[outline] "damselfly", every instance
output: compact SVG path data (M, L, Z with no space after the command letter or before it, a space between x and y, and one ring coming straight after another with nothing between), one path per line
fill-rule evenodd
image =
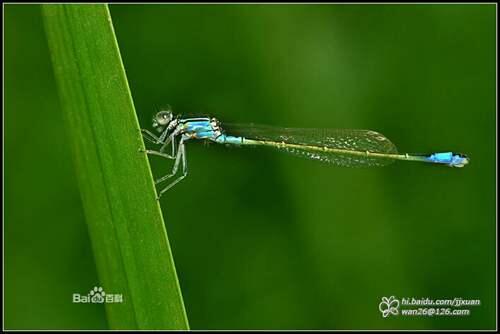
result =
M382 134L369 130L315 129L283 128L253 125L221 124L217 119L208 117L188 118L174 117L171 110L159 111L153 119L153 126L160 135L156 135L146 129L142 130L146 139L160 146L158 150L145 150L146 153L163 157L174 160L173 167L171 173L156 180L156 184L162 183L176 176L182 164L181 173L159 192L158 198L188 175L185 142L192 139L205 140L211 141L216 143L241 146L265 146L288 152L292 154L310 159L345 167L368 166L385 166L396 160L415 161L445 165L451 167L463 167L470 161L466 155L460 153L448 152L425 154L398 153L394 144Z

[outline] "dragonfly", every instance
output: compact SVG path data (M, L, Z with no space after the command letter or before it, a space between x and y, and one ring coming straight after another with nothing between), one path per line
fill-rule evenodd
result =
M341 129L289 128L284 128L251 124L224 124L212 117L189 117L175 116L170 108L159 112L153 118L152 126L158 134L142 128L144 138L157 146L158 150L139 150L148 154L174 160L171 172L155 181L157 185L170 180L169 184L159 191L157 199L187 176L186 142L190 140L202 140L222 144L238 146L260 146L269 147L301 157L343 167L384 166L397 160L412 161L456 167L463 167L469 163L469 158L463 153L445 152L425 154L409 153L398 153L396 146L385 136L375 131L369 130Z

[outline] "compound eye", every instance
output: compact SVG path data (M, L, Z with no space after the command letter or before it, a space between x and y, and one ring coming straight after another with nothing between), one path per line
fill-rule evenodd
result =
M164 126L168 124L172 119L172 113L169 111L161 111L157 113L153 122L155 124L160 126Z

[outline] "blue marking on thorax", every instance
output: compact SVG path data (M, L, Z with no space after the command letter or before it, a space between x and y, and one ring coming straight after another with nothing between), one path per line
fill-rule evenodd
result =
M186 130L189 132L205 131L212 130L212 127L209 121L196 121L194 122L186 122L185 125Z
M190 121L188 119L184 124L184 128L186 132L187 133L193 135L194 135L195 138L200 139L209 139L214 136L214 134L212 126L209 119L205 120Z

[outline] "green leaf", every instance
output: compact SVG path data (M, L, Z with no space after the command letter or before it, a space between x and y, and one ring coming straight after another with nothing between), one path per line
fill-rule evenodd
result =
M101 286L108 293L123 295L123 303L105 303L109 326L114 329L188 329L188 323L171 252L148 161L146 155L138 150L144 146L108 9L105 4L83 5L47 5L42 6L47 36L69 138L71 142L78 181Z

